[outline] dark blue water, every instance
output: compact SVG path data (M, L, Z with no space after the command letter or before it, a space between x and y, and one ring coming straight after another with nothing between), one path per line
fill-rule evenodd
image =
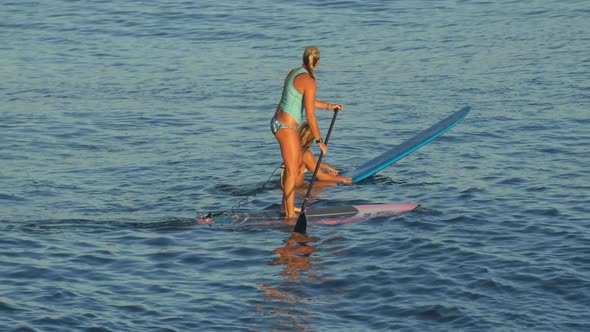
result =
M0 1L0 330L5 331L487 331L590 331L590 56L590 8L586 1L305 1L296 3L284 1L44 1ZM326 162L346 171L394 144L398 144L465 105L473 107L466 120L439 139L359 185L332 187L313 194L318 204L419 203L421 211L352 225L310 227L307 238L295 238L283 229L230 229L195 225L198 214L237 206L253 212L280 201L274 170L280 163L280 151L268 128L287 71L299 65L302 50L312 43L320 48L323 60L318 70L318 99L345 105L332 134ZM321 128L325 134L332 114L318 111Z

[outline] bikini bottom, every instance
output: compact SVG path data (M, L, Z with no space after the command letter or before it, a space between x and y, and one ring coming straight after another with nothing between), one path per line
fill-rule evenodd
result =
M297 130L297 127L286 125L280 122L273 116L273 117L270 122L270 128L274 136L278 132L278 130L285 128Z

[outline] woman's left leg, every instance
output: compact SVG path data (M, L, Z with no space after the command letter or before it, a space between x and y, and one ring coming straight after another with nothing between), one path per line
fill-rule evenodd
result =
M298 134L296 130L289 128L284 128L277 131L276 136L281 148L281 152L285 169L285 177L283 187L283 204L287 218L293 218L297 216L294 205L296 179L299 174L301 163L301 149Z

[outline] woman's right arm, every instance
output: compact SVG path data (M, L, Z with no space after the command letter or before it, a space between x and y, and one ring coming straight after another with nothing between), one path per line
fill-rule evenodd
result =
M307 122L308 122L310 130L313 136L315 141L322 139L317 120L315 112L315 107L317 86L315 80L308 75L299 75L295 80L294 83L295 88L299 91L303 91L303 101L305 109ZM318 143L318 145L324 155L327 155L328 150L327 146L323 143Z

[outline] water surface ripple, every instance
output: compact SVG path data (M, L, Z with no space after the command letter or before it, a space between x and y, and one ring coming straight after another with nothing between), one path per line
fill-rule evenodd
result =
M586 1L344 1L257 1L45 1L4 1L0 13L0 314L1 331L582 331L590 330L590 197L589 127L590 11ZM307 237L295 237L287 229L224 228L195 225L197 214L237 207L255 211L279 202L276 168L281 161L277 144L267 128L287 71L300 64L300 52L311 43L320 47L323 61L318 71L318 99L345 105L331 137L327 162L340 169L351 169L389 146L401 142L467 104L473 108L467 119L440 139L358 185L327 188L314 193L315 204L332 205L406 202L422 204L420 211L346 226L312 226ZM318 111L323 133L332 115Z

